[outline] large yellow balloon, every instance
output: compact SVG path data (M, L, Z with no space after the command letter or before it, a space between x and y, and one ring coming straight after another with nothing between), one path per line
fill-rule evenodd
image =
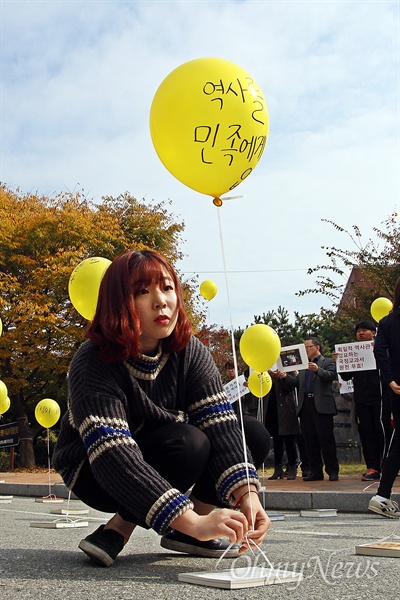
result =
M4 402L8 395L8 391L7 387L4 382L0 380L0 401L3 400Z
M266 145L269 127L267 106L259 86L247 72L237 65L227 60L215 58L199 58L183 64L171 72L163 81L156 92L150 109L150 131L154 147L162 163L178 180L198 192L218 198L223 194L239 185L254 169L261 157Z
M79 314L88 320L92 320L95 314L101 280L106 270L111 263L109 259L98 257L84 259L73 271L70 277L68 289L71 302Z
M393 307L392 303L389 299L384 297L381 297L374 300L371 305L370 311L373 318L378 323L383 317L387 316Z
M39 424L46 428L50 428L59 420L60 416L60 408L58 404L55 400L46 398L42 400L36 405L35 412L35 417Z
M7 395L5 399L1 398L0 399L0 415L5 413L6 412L7 412L10 407L11 404L10 399Z
M204 280L200 285L200 293L203 297L205 299L210 301L211 300L216 296L217 292L217 285L211 280Z
M251 326L245 330L240 339L240 352L243 359L253 370L262 373L268 370L276 361L280 354L281 346L279 337L273 328L264 324L257 324Z
M271 376L267 373L259 373L255 371L252 371L247 380L249 391L255 396L259 398L263 397L268 394L272 387L272 380Z

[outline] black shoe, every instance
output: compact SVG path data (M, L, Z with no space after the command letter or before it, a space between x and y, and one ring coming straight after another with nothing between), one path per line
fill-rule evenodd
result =
M303 481L307 481L305 482L312 481L320 481L324 479L324 475L322 474L315 474L311 473L311 474L305 477L303 477Z
M124 546L124 537L113 529L104 529L104 525L101 525L97 530L88 536L79 543L78 547L90 557L93 561L102 566L107 567L111 566L119 553L120 553Z
M337 473L333 473L329 475L329 481L338 481L338 475Z
M369 481L380 480L380 472L374 469L368 469L366 473L363 474L361 480L364 481Z
M284 478L285 474L284 469L283 471L282 465L276 465L274 469L274 473L267 479L272 480L280 479Z
M222 538L205 541L201 541L175 530L173 530L161 538L160 544L163 548L196 556L215 558L219 558L225 551L229 547L230 543L228 538ZM234 558L238 557L239 544L234 544L225 555L225 558Z

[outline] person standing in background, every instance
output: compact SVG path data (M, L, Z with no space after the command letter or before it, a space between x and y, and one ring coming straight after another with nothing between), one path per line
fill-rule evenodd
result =
M265 426L273 439L274 451L274 473L268 479L280 479L286 476L288 480L292 480L296 478L297 472L297 458L296 439L300 432L299 422L296 413L296 402L294 390L288 392L283 389L282 380L277 371L269 371L270 376L272 377L273 383L271 390L266 397ZM283 460L284 450L286 450L287 464L286 472L283 467Z
M385 517L400 518L400 510L398 504L391 500L392 488L400 469L400 277L396 283L395 287L392 312L379 321L374 348L374 353L377 365L385 382L389 385L391 406L395 429L388 454L383 465L380 483L376 494L369 502L368 509Z
M338 481L339 465L337 457L333 418L337 413L332 387L332 383L337 377L335 361L321 355L321 344L318 338L312 337L304 342L307 355L309 361L307 369L300 370L297 376L288 375L282 372L283 386L289 390L297 388L298 394L298 406L297 413L300 418L300 423L310 467L310 474L303 478L304 481L316 481L324 479L323 470L323 463L330 481Z
M340 373L342 379L347 382L353 378L355 415L356 420L367 470L362 477L362 481L372 481L380 479L382 464L388 448L392 432L390 420L390 410L389 389L387 383L381 380L379 369L370 369L368 370L352 371ZM355 331L358 342L374 342L377 327L372 321L364 320L356 324Z

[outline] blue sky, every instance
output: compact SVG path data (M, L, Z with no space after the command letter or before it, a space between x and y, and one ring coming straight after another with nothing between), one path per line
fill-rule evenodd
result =
M218 294L208 305L210 322L245 327L254 317L281 305L304 314L331 306L326 298L315 296L296 297L295 292L312 286L314 280L306 269L326 262L323 244L352 248L350 241L321 220L329 219L347 228L357 224L367 239L399 205L399 84L400 22L398 1L199 1L36 1L1 1L1 150L0 179L10 187L46 195L81 190L98 203L106 195L116 196L126 191L139 198L171 201L170 210L186 224L182 249L186 256L179 266L184 277L197 272L200 280L213 279L218 285ZM267 147L255 171L235 191L244 197L224 203L221 209L215 209L210 199L184 186L163 167L152 145L149 128L149 113L152 99L160 83L173 69L192 59L211 56L230 60L249 72L258 83L268 104L270 127ZM222 259L222 245L228 274L229 303ZM219 231L217 210L220 218L222 238Z

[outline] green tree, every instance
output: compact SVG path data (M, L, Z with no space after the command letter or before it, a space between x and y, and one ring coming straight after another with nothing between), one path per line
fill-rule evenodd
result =
M50 397L57 401L64 411L66 399L66 375L72 355L83 340L86 322L73 308L68 298L68 283L71 272L85 257L100 256L111 259L119 253L134 248L139 249L150 247L163 253L173 264L182 257L179 246L184 225L176 221L168 211L166 204L140 201L126 193L116 198L106 197L100 205L93 204L80 194L64 194L51 198L11 191L4 185L0 185L0 314L3 324L3 334L0 340L0 377L7 386L11 402L10 415L17 420L21 440L19 448L19 465L25 467L34 467L33 439L43 428L34 420L34 407L41 398ZM196 325L202 320L192 299L192 287L189 281L184 287L188 310Z
M353 225L350 231L328 220L322 220L333 226L337 231L346 235L351 241L353 246L352 250L345 250L335 247L323 247L330 262L324 265L319 265L308 270L308 274L317 274L315 286L298 292L297 296L303 296L307 294L320 294L330 299L334 308L341 307L336 316L340 329L347 329L349 335L355 321L365 318L371 318L370 307L373 300L381 296L393 297L395 284L400 275L400 231L397 214L393 213L383 223L383 228L373 228L376 239L369 239L364 243L359 226ZM361 274L361 281L355 284L348 302L343 302L343 294L351 268L358 268Z
M269 311L261 316L254 316L255 323L261 323L266 324L273 328L279 336L283 346L298 344L311 337L318 337L321 342L322 348L322 353L328 356L333 352L335 344L352 340L353 336L349 337L347 329L342 327L342 322L338 322L335 316L335 311L322 308L319 314L313 313L301 315L296 311L294 323L290 322L289 312L284 308L279 306L277 311Z

